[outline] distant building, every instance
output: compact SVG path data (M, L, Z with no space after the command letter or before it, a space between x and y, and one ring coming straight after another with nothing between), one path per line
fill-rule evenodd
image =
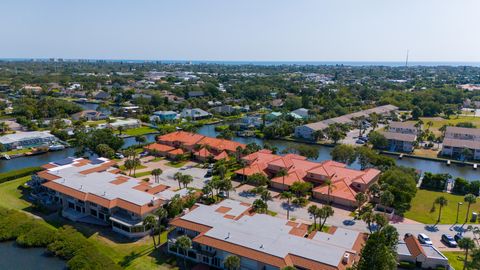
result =
M211 114L199 108L187 109L188 108L181 110L181 117L184 118L190 118L193 120L197 120L209 118L212 116Z
M282 114L281 112L271 112L265 115L265 119L268 121L273 121L279 118Z
M351 230L336 227L328 232L308 232L308 225L297 221L290 221L264 214L258 214L254 212L249 204L226 199L217 204L207 205L198 204L182 216L175 218L170 223L176 228L169 233L168 252L196 263L200 263L216 269L227 269L224 263L225 259L232 254L240 259L240 269L251 269L278 270L290 266L300 269L333 270L347 269L360 259L360 251L366 240L366 234ZM176 238L181 235L186 235L192 239L193 245L185 254L175 246Z
M97 91L99 92L95 92L93 96L95 98L93 99L102 100L106 100L110 99L110 94L104 91Z
M387 117L394 113L398 110L398 107L391 105L385 105L377 107L345 115L338 117L328 119L321 121L300 126L295 127L295 136L299 138L308 139L312 140L316 131L322 131L332 124L354 124L353 118L363 118L368 119L371 113L375 113L382 116Z
M304 108L300 108L298 109L293 111L289 114L299 116L301 118L306 119L310 116L309 115L308 111L310 110ZM299 118L297 117L293 116L296 118Z
M162 121L172 121L176 119L177 119L178 114L174 111L157 111L153 113L153 114L150 118L151 121L157 121L155 120Z
M389 125L388 131L381 132L385 137L388 141L387 150L394 152L413 152L414 148L417 139L417 135L420 133L420 128L415 127L415 123L403 122L391 122Z
M201 97L205 95L203 91L192 91L188 92L188 97L191 98L197 97Z
M441 252L432 245L420 244L416 237L411 235L404 238L404 241L400 241L397 245L397 250L398 258L397 258L399 262L408 262L413 263L419 267L423 269L450 269L449 265L448 258L444 256Z
M212 111L219 114L230 114L236 112L234 111L238 111L232 106L230 105L222 105L224 106L220 106L212 108L211 111Z
M8 150L15 149L21 147L25 148L38 146L46 144L50 144L59 140L47 131L32 131L30 132L19 132L2 136L0 136L0 144L2 144L4 148Z
M259 116L246 116L241 119L240 126L242 129L246 129L251 127L258 128L263 124L263 121L261 117Z
M114 122L110 123L101 124L97 127L102 128L104 128L109 127L114 129L118 129L120 127L127 129L136 128L141 126L141 124L140 120L136 119L116 119Z
M465 159L472 158L476 160L480 160L480 129L474 128L452 127L446 127L445 137L443 141L442 155L449 156L456 158ZM464 156L468 151L472 156Z
M132 116L134 116L140 113L140 107L138 106L124 106L126 107L122 107L121 109L123 116L127 117Z
M95 121L107 119L109 117L105 114L94 110L86 110L79 112L72 115L71 116L72 119L77 121L81 119L84 119L88 121Z

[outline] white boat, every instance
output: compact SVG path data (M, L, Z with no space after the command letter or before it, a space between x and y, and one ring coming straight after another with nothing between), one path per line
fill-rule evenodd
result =
M49 150L52 151L56 151L65 149L65 146L60 144L56 145L53 145L49 147Z

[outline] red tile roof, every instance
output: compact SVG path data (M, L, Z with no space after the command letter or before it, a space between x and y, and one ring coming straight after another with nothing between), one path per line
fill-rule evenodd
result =
M199 134L191 133L183 131L176 131L178 132L174 132L170 133L157 137L158 142L168 142L173 143L177 142L182 144L185 145L191 146L197 144L200 140L204 138L204 136Z
M175 149L176 148L163 144L158 143L154 143L145 147L144 149L148 150L152 150L162 152L168 152Z

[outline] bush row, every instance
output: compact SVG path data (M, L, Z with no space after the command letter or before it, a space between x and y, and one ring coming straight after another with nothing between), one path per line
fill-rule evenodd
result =
M0 173L0 183L6 182L12 180L22 177L27 176L42 170L42 168L40 167L29 167L21 169L2 173Z
M121 269L121 267L113 262L110 258L100 253L96 247L92 244L80 233L70 226L66 226L56 229L50 227L42 221L33 218L22 212L14 210L8 210L4 208L0 208L0 241L4 241L15 240L21 247L46 247L49 252L63 259L67 260L67 267L72 270L83 269L97 270L112 269Z

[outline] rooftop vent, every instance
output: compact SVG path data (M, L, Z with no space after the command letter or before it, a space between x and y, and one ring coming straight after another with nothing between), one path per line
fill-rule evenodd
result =
M228 232L226 237L225 240L230 238L230 232Z
M350 255L349 253L345 253L343 257L342 262L344 264L348 264L350 256Z

